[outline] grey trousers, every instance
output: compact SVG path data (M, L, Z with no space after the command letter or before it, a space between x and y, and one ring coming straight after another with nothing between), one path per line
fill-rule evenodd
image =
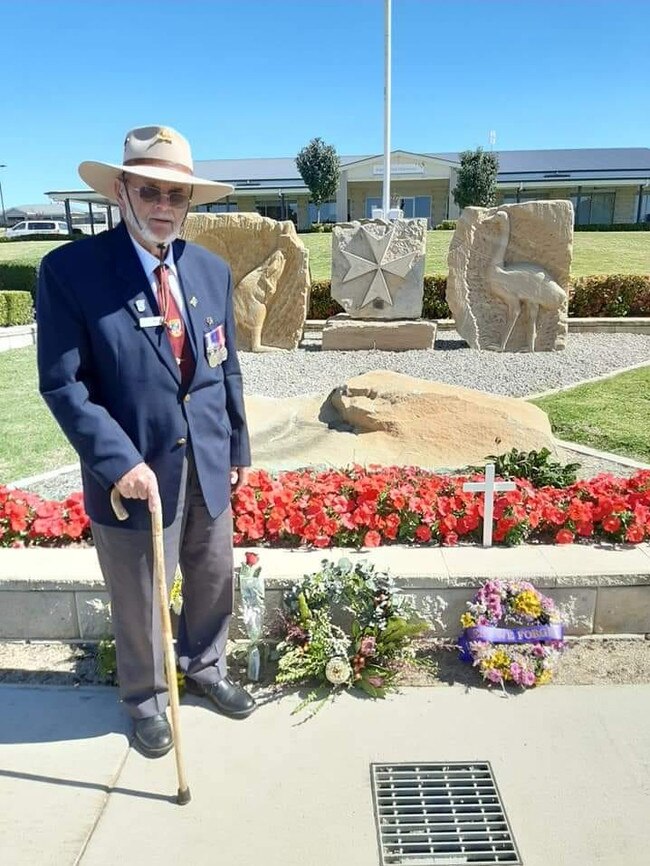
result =
M179 562L183 576L183 606L178 629L177 652L179 665L186 675L201 683L216 683L226 675L225 650L234 602L232 534L232 513L229 507L215 519L211 518L205 505L190 448L185 461L177 512L173 523L164 530L165 569L169 589ZM153 558L151 532L109 527L93 523L92 532L101 570L111 598L113 631L115 636L120 696L128 713L135 718L143 718L164 712L168 702L159 612L153 589Z

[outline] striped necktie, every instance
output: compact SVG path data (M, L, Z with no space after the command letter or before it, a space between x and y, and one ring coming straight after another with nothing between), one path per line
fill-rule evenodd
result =
M158 290L158 306L173 353L180 370L183 390L186 390L193 376L195 368L195 361L183 318L173 294L171 290L168 273L169 267L163 264L154 269Z

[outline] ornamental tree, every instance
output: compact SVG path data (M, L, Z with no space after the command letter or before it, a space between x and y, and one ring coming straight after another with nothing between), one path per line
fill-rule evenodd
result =
M462 209L468 206L492 207L495 203L496 197L496 182L499 166L497 154L484 152L479 146L475 151L465 151L460 154L460 167L458 171L457 184L453 190L453 196L457 205Z
M310 141L308 145L300 150L296 158L296 164L302 178L310 192L312 202L317 206L317 222L320 223L320 204L334 197L338 186L340 169L340 160L334 147L326 144L321 138L317 137Z

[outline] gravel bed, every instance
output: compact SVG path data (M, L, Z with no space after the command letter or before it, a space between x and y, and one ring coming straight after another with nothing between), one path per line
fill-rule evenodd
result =
M322 351L310 348L278 353L239 353L246 393L277 397L316 393L325 394L347 379L371 370L388 369L412 376L476 389L495 394L522 397L557 388L562 388L626 367L650 362L650 335L624 334L568 334L565 350L556 352L516 353L482 352L470 349L456 332L446 332L437 339L434 351L419 350L402 352L366 351Z
M382 351L324 352L317 348L300 349L290 352L262 353L240 352L245 393L276 397L318 393L325 394L353 376L376 369L387 369L413 376L481 390L489 393L521 397L552 389L565 387L636 364L650 363L650 335L622 334L568 334L566 350L546 353L501 353L472 351L456 332L444 332L436 342L436 351L386 352ZM619 463L563 450L560 458L565 462L581 463L580 477L589 478L603 471L626 476L636 471ZM74 470L32 485L28 488L47 498L59 499L81 488L80 473Z

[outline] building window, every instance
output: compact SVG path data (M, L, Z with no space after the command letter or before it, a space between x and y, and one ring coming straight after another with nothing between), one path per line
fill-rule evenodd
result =
M327 202L323 202L320 206L320 222L325 223L336 223L337 219L336 206L336 200L331 200ZM310 202L308 208L308 219L309 223L316 223L318 220L318 212L319 208L314 204Z
M210 203L197 206L196 211L199 212L216 213L237 212L238 208L236 202L224 201L222 202Z
M575 225L611 224L613 220L615 204L615 192L588 192L570 196L573 204L575 213Z

